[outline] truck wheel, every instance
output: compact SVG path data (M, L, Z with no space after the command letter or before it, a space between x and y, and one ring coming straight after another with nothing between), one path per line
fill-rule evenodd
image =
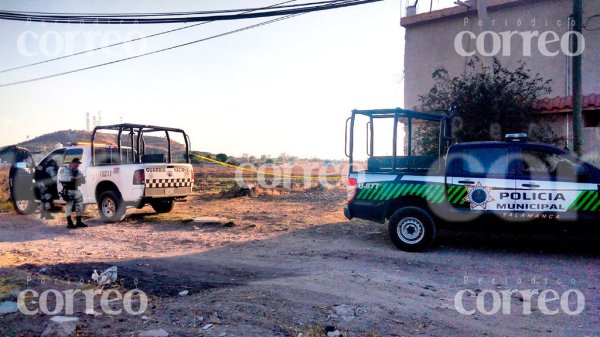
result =
M158 213L168 213L172 211L174 207L174 201L172 200L159 200L155 201L152 201L151 204L152 208Z
M28 215L34 213L37 206L35 200L14 200L13 198L13 207L16 213L22 215Z
M389 234L392 241L399 249L410 252L417 252L426 250L434 240L436 233L435 223L429 213L422 209L417 207L403 207L396 211L389 220Z
M9 191L13 207L16 213L22 215L28 215L34 213L37 207L35 200L35 196L33 191L25 190L19 190L20 186L13 184L14 179L11 178L9 181Z
M117 192L113 191L104 191L98 199L98 209L101 217L104 222L111 223L118 222L124 219L126 209L124 203L121 197Z

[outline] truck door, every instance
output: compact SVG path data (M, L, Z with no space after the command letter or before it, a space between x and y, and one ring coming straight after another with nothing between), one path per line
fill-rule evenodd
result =
M600 208L600 197L597 184L593 182L586 176L585 167L575 158L557 149L543 146L529 145L520 148L521 158L518 168L517 184L516 188L520 196L516 203L528 213L530 217L548 220L574 220L580 217L587 218Z
M0 161L6 161L11 164L9 175L9 194L15 210L20 214L29 214L34 212L36 208L35 198L36 200L34 179L33 178L35 170L35 163L29 151L23 148L13 146L0 149Z
M448 192L448 199L452 211L470 214L473 218L484 213L498 213L502 217L509 216L515 206L510 196L515 192L516 177L515 172L514 148L500 143L499 145L479 145L460 147L451 153L449 160L449 174L447 181L449 185Z

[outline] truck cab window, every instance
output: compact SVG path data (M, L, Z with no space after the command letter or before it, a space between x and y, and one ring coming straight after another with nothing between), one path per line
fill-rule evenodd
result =
M472 149L467 149L463 150L461 159L462 163L462 171L467 174L476 175L497 175L506 176L509 172L509 150L506 148L474 148Z
M522 158L521 163L521 169L524 174L531 176L545 176L566 178L570 177L574 178L576 176L577 168L579 165L576 161L559 154L539 149L522 149L521 154Z
M43 166L51 159L55 161L59 166L63 166L63 159L65 151L65 149L59 149L54 151L43 160L39 165Z
M68 163L72 161L73 159L78 158L81 160L83 158L81 158L83 154L83 149L79 148L74 148L72 149L67 149L65 152L64 156L63 163Z

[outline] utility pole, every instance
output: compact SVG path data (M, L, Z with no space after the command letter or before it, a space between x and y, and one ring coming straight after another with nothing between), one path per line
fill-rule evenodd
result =
M487 0L477 0L477 5L478 17L482 24L482 31L490 31L490 25L487 8ZM483 56L483 63L486 68L490 74L493 74L493 59L488 56ZM491 43L490 41L484 41L484 50L487 51L491 50Z
M583 154L583 127L582 104L582 54L580 53L577 55L572 56L572 79L573 123L574 151L580 158ZM583 0L574 0L573 5L573 21L574 19L573 31L580 34L572 34L571 36L573 40L571 53L576 53L578 49L579 40L578 36L582 36L583 4Z

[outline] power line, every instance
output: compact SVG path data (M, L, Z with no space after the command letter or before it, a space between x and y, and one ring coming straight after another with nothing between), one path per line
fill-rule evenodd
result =
M111 15L103 16L103 14L90 16L84 15L50 15L46 14L40 15L29 15L26 13L16 13L4 11L0 11L0 19L17 21L38 22L45 22L79 24L153 24L212 21L235 20L288 15L327 10L359 5L381 1L383 0L333 0L322 5L317 5L311 4L298 8L276 8L276 10L257 10L249 13L231 14L205 15L165 15L157 12L156 16L164 16L160 18L134 17L131 15Z
M34 16L50 15L55 16L70 16L93 17L122 16L132 17L155 16L182 15L207 14L213 14L233 12L250 12L258 9L273 8L282 8L299 7L312 5L325 4L329 3L346 1L348 0L327 0L325 1L321 1L298 4L290 5L282 5L288 2L286 2L266 7L253 8L235 9L224 10L204 11L167 12L161 13L113 13L109 14L95 13L68 13L36 12L14 11L0 11L1 13L16 14Z
M192 25L169 30L164 31L132 39L111 44L74 53L65 55L58 57L46 60L28 64L7 69L1 70L0 69L0 73L4 73L20 69L42 64L64 59L75 56L108 48L145 39L154 37L178 31L195 27L201 25L207 24L213 21L204 22L196 23ZM293 2L298 0L290 0L284 2L278 3L271 6L261 8L261 9L270 8Z
M65 75L75 73L100 67L134 59L182 47L198 43L244 31L291 18L306 13L300 13L284 16L279 18L273 19L256 24L211 36L201 39L153 51L104 63L94 65L54 74L25 80L0 84L0 88L33 82Z

